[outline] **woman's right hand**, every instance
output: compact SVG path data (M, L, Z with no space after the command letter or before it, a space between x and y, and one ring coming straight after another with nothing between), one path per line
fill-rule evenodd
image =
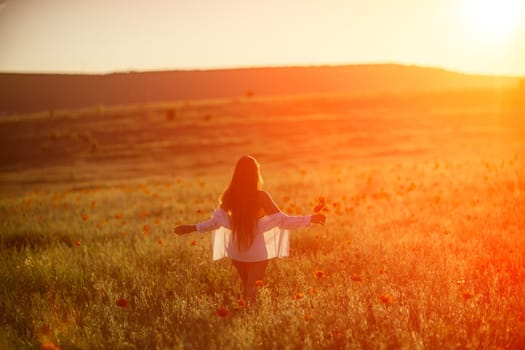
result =
M326 219L325 215L321 214L313 214L311 217L311 222L319 224L324 225L326 221Z

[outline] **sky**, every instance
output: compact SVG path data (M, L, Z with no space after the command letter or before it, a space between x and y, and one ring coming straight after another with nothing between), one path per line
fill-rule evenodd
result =
M283 66L299 66L380 63L394 63L437 67L468 73L513 75L525 76L525 0L269 0L263 1L241 0L90 0L0 0L0 72L103 73L128 71Z

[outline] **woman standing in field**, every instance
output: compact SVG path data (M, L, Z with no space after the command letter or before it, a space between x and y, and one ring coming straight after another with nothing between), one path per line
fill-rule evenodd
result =
M259 165L253 157L243 156L237 163L230 184L219 199L220 206L209 220L196 224L176 226L174 232L179 235L196 231L201 232L213 231L212 237L213 259L218 260L228 256L237 270L242 281L245 298L252 303L255 299L256 293L256 281L263 281L268 261L273 258L288 256L289 246L289 240L288 229L294 229L305 228L312 223L325 224L325 215L317 214L305 216L289 216L283 213L275 203L267 192L262 190L262 179Z

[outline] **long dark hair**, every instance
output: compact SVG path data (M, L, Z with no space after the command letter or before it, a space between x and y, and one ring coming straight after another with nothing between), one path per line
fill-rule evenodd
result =
M227 211L231 218L231 225L233 240L239 250L246 250L251 246L256 232L256 224L258 217L260 206L258 202L258 192L261 188L263 182L260 173L260 167L256 160L250 156L243 156L238 161L235 167L231 182L220 198L221 207Z

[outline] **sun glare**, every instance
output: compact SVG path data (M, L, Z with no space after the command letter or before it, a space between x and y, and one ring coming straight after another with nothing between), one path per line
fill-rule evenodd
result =
M465 19L464 24L475 39L485 42L503 42L510 38L514 33L523 17L523 12L525 8L523 0L464 0L462 12Z

